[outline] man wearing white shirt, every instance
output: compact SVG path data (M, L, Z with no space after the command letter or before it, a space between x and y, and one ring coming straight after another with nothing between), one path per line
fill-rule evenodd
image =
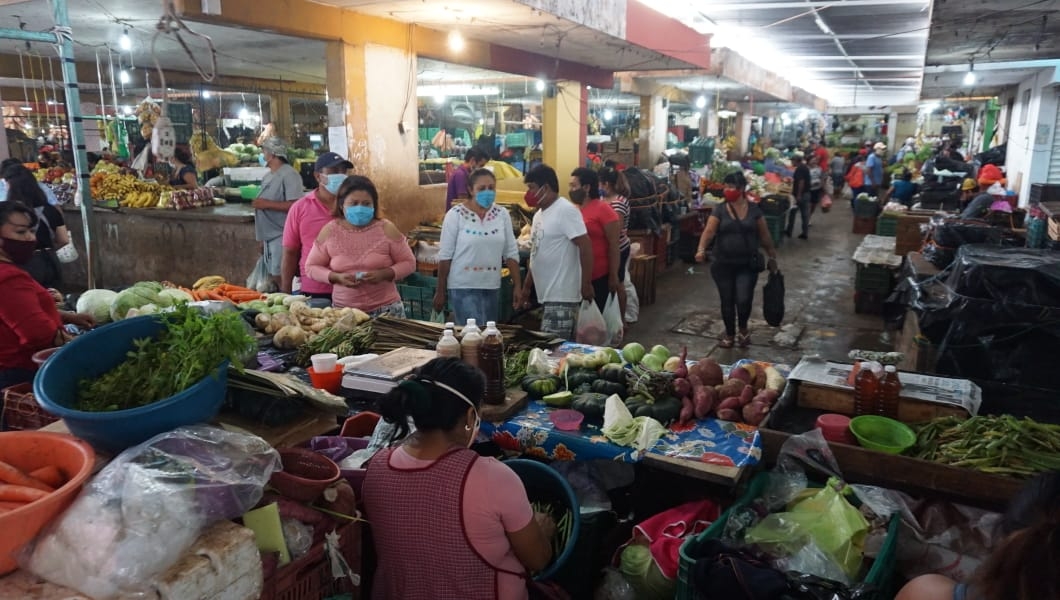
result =
M591 243L579 209L567 199L558 195L559 186L557 174L550 166L539 165L526 174L524 180L528 188L525 199L529 205L538 207L532 221L530 267L522 292L522 305L528 304L531 285L535 287L538 301L543 305L543 312L541 330L573 341L577 314L581 300L593 301L594 295L591 279L593 260Z

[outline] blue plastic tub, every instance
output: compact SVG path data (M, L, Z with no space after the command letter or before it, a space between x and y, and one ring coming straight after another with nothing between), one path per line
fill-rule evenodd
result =
M116 322L86 333L65 345L42 366L35 377L33 388L36 399L44 409L62 418L72 434L87 441L95 448L115 453L146 440L160 433L185 425L208 421L216 415L224 399L227 380L227 362L222 364L214 375L208 376L183 392L143 407L110 412L88 412L75 409L78 385L82 379L98 377L117 366L133 348L133 340L156 337L163 329L162 321L156 316L143 316Z
M519 477L523 483L530 501L564 502L571 511L573 521L570 536L562 553L551 562L544 570L534 577L538 580L546 580L552 578L572 555L578 539L578 533L581 525L580 508L577 497L563 475L547 465L536 461L525 459L512 459L504 461Z

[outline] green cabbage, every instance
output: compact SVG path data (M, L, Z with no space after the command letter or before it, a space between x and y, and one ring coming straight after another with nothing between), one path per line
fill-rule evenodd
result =
M113 291L105 289L92 289L86 291L79 297L75 308L78 313L91 314L99 325L111 322L110 308L118 294Z
M621 554L620 561L620 570L627 580L637 593L637 598L645 600L666 600L674 597L677 583L665 577L656 564L648 547L643 545L634 543L626 547Z
M194 298L189 294L179 289L173 288L166 288L158 293L159 299L159 307L166 307L174 305L183 302L193 302Z
M117 321L125 318L130 309L135 308L139 308L145 305L150 304L159 305L161 301L158 294L158 291L154 291L151 287L138 284L118 293L110 307L110 315L111 319Z

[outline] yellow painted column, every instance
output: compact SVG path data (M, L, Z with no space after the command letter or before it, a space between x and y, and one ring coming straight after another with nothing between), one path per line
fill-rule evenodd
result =
M654 167L658 157L666 150L666 136L668 128L668 101L660 96L640 96L640 121L638 157L638 166L649 169Z
M551 89L544 98L542 120L543 162L555 169L560 181L561 193L566 191L565 183L574 169L584 164L587 108L587 92L581 83L573 81L559 81L554 84L554 94Z
M346 148L330 148L351 160L357 172L370 178L379 190L381 215L392 221L403 231L408 231L423 221L438 218L444 213L445 186L420 186L418 162L418 119L415 87L416 57L403 48L370 44L331 42L326 46L328 99L341 105L341 110L328 121L330 126L345 126Z

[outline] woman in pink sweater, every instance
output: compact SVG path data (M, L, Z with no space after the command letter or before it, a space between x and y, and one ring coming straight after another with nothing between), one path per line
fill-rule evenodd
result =
M334 215L336 219L323 227L306 261L307 275L315 280L333 285L333 307L357 307L374 317L384 314L404 318L405 311L395 283L411 274L416 269L416 261L404 235L390 222L379 217L377 190L369 178L361 176L350 176L344 181L337 194L338 200Z

